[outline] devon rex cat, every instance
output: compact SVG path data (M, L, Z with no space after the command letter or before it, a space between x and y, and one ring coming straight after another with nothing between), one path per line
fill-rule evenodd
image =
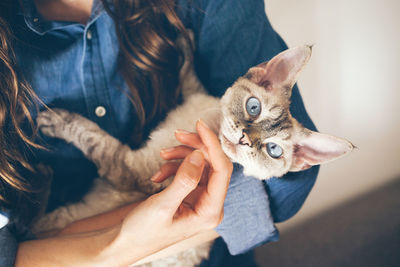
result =
M267 179L274 176L279 177L290 171L300 171L315 165L331 161L348 153L353 149L352 144L346 140L308 130L292 117L289 110L291 92L299 73L311 56L311 46L300 46L280 53L269 61L251 68L229 88L221 99L216 98L206 94L189 67L181 76L183 83L184 103L169 114L166 119L151 134L150 140L140 149L132 150L102 130L94 123L79 115L62 110L46 111L39 114L37 121L42 132L48 136L61 138L79 148L98 168L99 178L92 189L81 202L60 208L40 219L36 224L35 232L53 229L61 229L71 222L109 210L128 202L137 201L160 190L165 184L154 184L149 178L165 163L158 154L161 148L177 145L173 132L178 128L194 132L195 120L202 118L218 133L224 151L231 160L242 165L245 174L260 179ZM209 244L199 248L188 250L176 256L149 263L148 266L194 266L208 255Z

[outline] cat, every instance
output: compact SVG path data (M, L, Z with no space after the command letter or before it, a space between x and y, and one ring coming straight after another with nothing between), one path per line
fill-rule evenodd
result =
M40 129L46 135L63 139L79 148L85 156L96 164L100 178L96 179L93 187L81 202L60 208L41 218L34 227L34 231L39 232L54 229L61 229L71 222L110 210L123 204L140 200L163 189L169 183L156 184L149 179L165 163L159 156L160 149L178 144L173 134L176 129L195 130L195 121L201 117L218 134L224 152L232 161L242 165L244 174L260 179L267 179L271 177L280 177L290 171L301 171L315 165L334 160L350 152L354 147L349 141L333 136L315 132L305 128L290 114L290 98L292 89L300 72L309 60L312 50L310 46L299 46L282 52L268 61L251 68L228 89L221 99L208 95L200 84L190 66L184 65L181 76L184 99L183 104L170 112L165 120L151 133L150 138L142 148L133 150L108 134L93 122L77 114L58 109L43 111L38 115L37 122ZM207 243L200 247L182 252L178 255L148 263L142 266L194 266L207 256L211 245Z

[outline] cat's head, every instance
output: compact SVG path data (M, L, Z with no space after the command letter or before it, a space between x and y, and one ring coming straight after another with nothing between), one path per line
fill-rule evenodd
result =
M331 161L345 155L353 149L353 145L346 140L332 136L315 132L305 128L295 119L291 116L289 108L292 89L300 72L311 56L311 46L301 46L284 51L268 61L252 68L242 77L237 80L226 92L221 101L222 117L220 132L220 139L224 151L232 161L241 164L244 168L244 173L261 179L265 179L274 176L279 177L290 171L296 171L303 170L315 165Z

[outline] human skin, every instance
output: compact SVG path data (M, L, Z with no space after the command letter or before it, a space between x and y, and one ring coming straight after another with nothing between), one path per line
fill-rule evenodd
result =
M62 235L99 230L116 225L124 220L131 210L136 207L139 203L133 203L114 210L88 218L80 220L69 225L58 233L57 234L61 236ZM207 147L202 143L200 136L196 133L191 133L181 130L177 130L175 134L176 138L184 145L162 149L160 155L166 160L182 160L187 156L195 149L201 150L207 159L208 155ZM174 244L137 262L137 264L140 264L166 257L187 249L215 239L220 235L213 230L205 230L189 238ZM175 161L171 161L162 166L159 172L154 175L152 179L155 182L161 182L169 177L176 175L177 169L179 168L180 164Z
M93 0L34 0L38 12L42 15L44 19L48 20L67 21L71 21L78 22L82 24L86 24L91 14Z
M183 162L176 168L167 164L168 171L163 171L156 177L160 181L176 171L176 175L171 185L159 193L151 196L132 209L128 208L122 212L117 210L105 215L110 218L116 215L113 225L102 225L98 220L97 226L92 229L85 228L84 222L81 229L75 225L73 231L67 228L56 236L20 243L15 266L125 266L139 261L143 262L157 258L216 237L213 229L221 222L223 215L223 204L227 191L232 170L232 164L222 151L218 138L203 122L199 121L197 125L198 135L181 133L177 135L183 142L196 148L184 147L173 148L167 158L184 158ZM151 258L144 258L153 254ZM172 245L169 249L162 250ZM104 219L100 216L96 219Z
M196 149L200 150L206 158L206 161L210 161L207 148L202 141L198 133L193 133L178 129L175 133L176 139L184 145L161 149L160 155L163 159L171 161L163 165L157 173L151 178L154 183L161 183L166 179L177 174L178 168L182 164L174 160L182 160L189 155ZM113 226L122 222L124 218L128 215L131 210L138 206L142 202L136 202L115 209L111 211L106 212L87 218L82 219L72 223L55 234L58 235L66 235L74 233L98 230ZM215 237L219 236L215 231Z

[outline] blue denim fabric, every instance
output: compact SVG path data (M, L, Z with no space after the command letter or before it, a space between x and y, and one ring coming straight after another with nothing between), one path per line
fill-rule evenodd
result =
M10 230L10 226L6 226L0 229L0 245L1 249L0 256L0 266L8 267L9 266L14 266L14 264L16 252L18 248L18 243L16 239L16 234L14 231Z
M30 240L34 238L34 237L29 230L23 223L19 223L19 219L16 219L18 216L9 211L8 212L4 211L0 211L0 215L4 215L5 216L14 218L14 220L9 222L6 226L0 226L0 267L10 267L14 266L15 258L18 247L18 243L21 241Z
M230 253L234 255L244 253L253 248L267 242L278 240L278 232L274 225L272 216L268 209L269 205L268 197L263 186L263 182L253 177L246 177L243 173L243 167L234 163L234 169L224 206L225 215L221 223L216 229L221 235L226 243ZM255 206L258 207L264 207L264 209L256 208L251 208Z
M98 124L106 131L123 142L127 142L131 132L137 122L134 109L126 96L127 87L117 68L118 43L112 19L103 10L100 2L95 0L92 15L87 25L64 22L51 22L43 20L37 13L32 0L24 0L26 12L18 16L13 24L13 29L18 41L15 45L18 62L22 73L38 95L48 106L67 109L85 116ZM199 77L211 94L219 96L233 83L235 79L246 72L250 67L267 60L286 48L285 44L272 28L264 13L264 0L201 0L197 1L179 0L177 10L186 27L194 31L196 43L195 66ZM285 220L294 215L301 206L315 181L318 169L314 168L300 173L292 173L280 179L273 178L263 183L250 177L244 177L239 166L235 167L225 204L224 218L217 230L227 244L231 254L243 253L260 244L277 239L277 233L272 222ZM37 151L33 160L41 161L53 167L55 177L49 202L49 209L77 200L87 191L97 174L95 166L85 158L79 150L63 141L42 136L41 142L52 149L49 151ZM310 129L314 127L304 108L298 89L296 86L293 90L291 109L293 116ZM100 105L106 109L105 117L96 117L95 110ZM0 233L1 239L8 235ZM269 192L270 202L265 191ZM4 255L1 251L0 258Z

